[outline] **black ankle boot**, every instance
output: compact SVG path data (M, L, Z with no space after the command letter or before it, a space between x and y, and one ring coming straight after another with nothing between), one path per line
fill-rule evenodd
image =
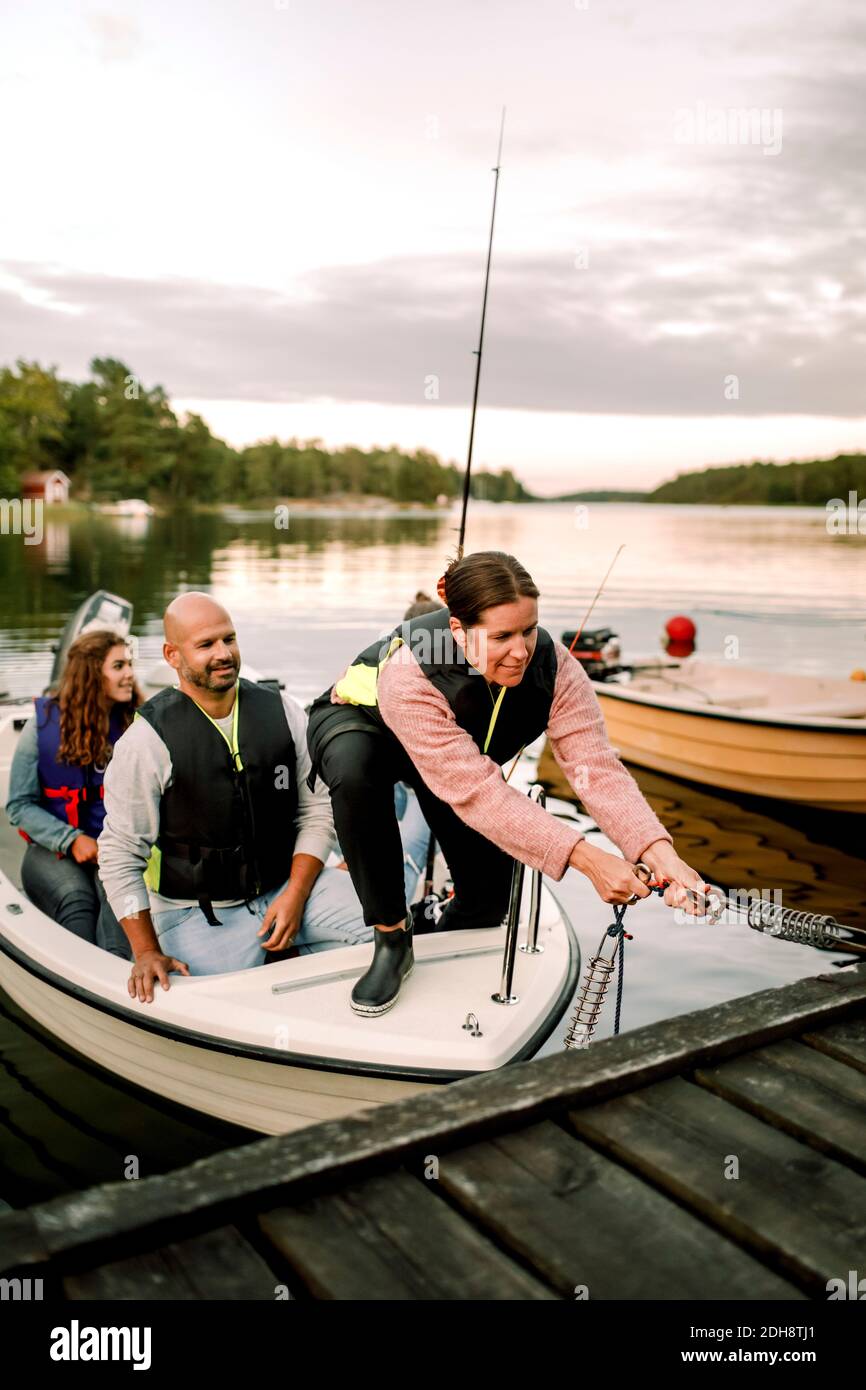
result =
M358 981L352 991L350 1003L353 1011L362 1016L377 1016L385 1012L396 1002L403 980L409 976L414 966L412 920L411 915L407 915L405 928L386 931L374 929L374 954L372 963L367 971Z

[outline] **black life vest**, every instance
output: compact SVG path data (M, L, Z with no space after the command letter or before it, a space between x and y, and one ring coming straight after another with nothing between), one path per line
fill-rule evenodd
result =
M171 781L161 797L159 834L146 879L154 890L170 898L196 898L211 925L219 925L212 909L212 900L247 901L283 883L289 877L295 840L298 803L295 747L280 694L242 678L238 679L237 768L225 736L193 699L175 687L164 689L141 706L137 713L148 721L169 749L172 765Z
M348 718L329 721L323 732L327 738L346 728L359 727L359 718L386 728L377 704L378 673L400 643L407 643L424 674L446 698L458 725L470 734L480 750L502 765L547 729L557 675L557 658L553 640L547 631L539 627L534 654L518 686L504 688L504 697L496 706L503 687L489 684L480 672L469 663L450 629L448 610L440 610L401 623L384 640L371 643L356 658L337 685L337 694L349 701L349 707L334 706L352 711ZM324 711L324 702L330 702L330 688L315 704ZM324 744L312 750L315 764Z

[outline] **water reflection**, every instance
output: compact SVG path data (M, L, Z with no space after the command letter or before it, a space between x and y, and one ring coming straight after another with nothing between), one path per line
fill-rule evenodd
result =
M244 658L306 700L322 690L367 641L397 621L419 587L431 592L456 544L456 515L308 515L292 510L287 531L274 527L271 518L177 511L139 526L97 515L72 522L48 519L42 546L25 546L20 537L0 535L0 687L24 697L43 689L51 668L51 648L71 611L97 587L120 593L132 602L144 662L161 650L161 612L181 587L211 590L233 612ZM696 619L700 654L721 657L727 637L737 635L741 660L749 664L845 676L866 661L864 600L866 537L828 537L823 510L592 505L579 514L571 505L514 506L472 503L467 549L506 549L518 555L542 588L541 619L556 634L576 626L619 544L626 546L592 622L618 630L626 657L658 650L663 623L676 611ZM132 1151L145 1155L148 1171L171 1167L226 1144L199 1117L164 1120L160 1112L57 1056L57 1047L36 1041L20 1019L0 1018L0 1109L5 1117L0 1196L17 1203L118 1175L117 1154ZM633 768L640 785L685 857L725 888L782 888L785 904L830 913L854 925L866 925L862 818L754 803ZM749 931L714 941L683 928L634 947L627 1016L628 1028L784 980L793 968L784 943L762 943ZM587 950L597 946L598 924L582 922L575 903L574 918ZM813 974L825 961L815 952ZM561 895L570 907L567 879Z

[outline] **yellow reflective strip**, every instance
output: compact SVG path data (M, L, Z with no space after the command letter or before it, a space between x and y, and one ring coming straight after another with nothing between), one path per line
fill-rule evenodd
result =
M398 647L403 644L403 637L395 636L392 640L388 651L383 659L379 664L379 668L380 672L386 662Z
M385 664L396 649L403 644L403 639L397 635L392 640L387 653L376 668L359 662L348 667L344 675L335 685L336 694L347 703L375 707L378 703L378 678Z
M507 687L503 686L495 702L488 729L484 745L482 751L486 754L491 740L499 710L506 691Z
M335 685L336 694L343 700L351 704L373 706L377 704L378 669L360 663L349 667L344 675Z
M239 684L236 688L236 694L233 711L231 738L228 737L220 726L201 706L194 702L207 719L211 722L226 742L232 755L238 770L243 770L243 765L238 745L239 692Z
M158 892L160 879L161 865L161 852L158 846L153 846L145 868L143 877L146 885L154 892Z

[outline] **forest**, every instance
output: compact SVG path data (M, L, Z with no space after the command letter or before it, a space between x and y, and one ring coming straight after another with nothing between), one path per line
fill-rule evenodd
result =
M434 503L438 497L456 498L462 489L463 468L421 448L407 453L395 447L363 449L349 446L329 451L319 439L267 440L236 449L212 433L204 419L194 413L178 418L162 385L145 386L127 364L113 358L93 358L88 381L63 381L56 369L19 359L13 367L0 368L0 497L18 496L23 473L60 468L71 478L71 501L108 501L132 496L163 504L273 501L277 497L314 499L353 495L379 496L403 503ZM532 499L510 470L483 470L473 471L472 496L495 502Z

